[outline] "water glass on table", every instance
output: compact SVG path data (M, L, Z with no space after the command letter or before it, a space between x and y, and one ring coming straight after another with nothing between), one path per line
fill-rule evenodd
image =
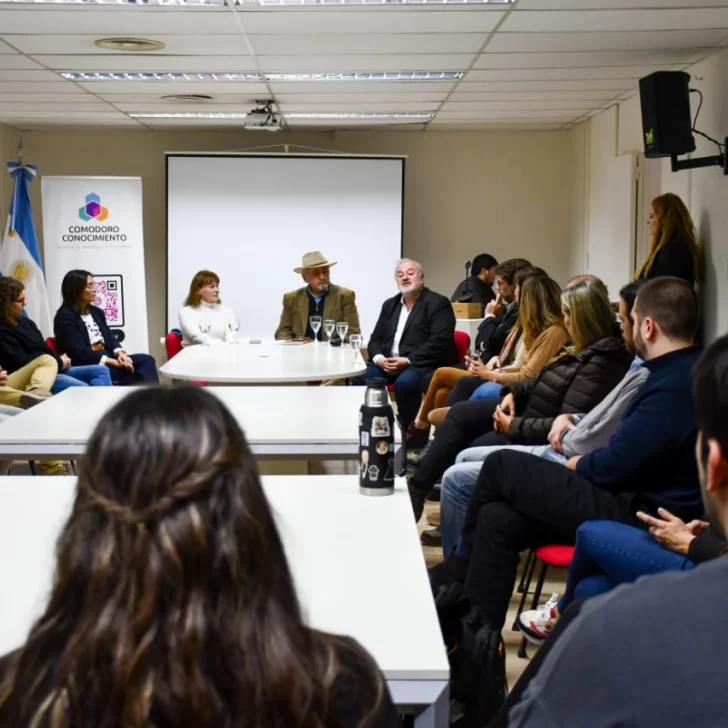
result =
M363 344L363 340L361 334L352 334L349 339L349 343L351 347L354 352L354 359L356 360L357 355Z
M341 340L342 344L344 343L347 332L349 327L348 322L344 321L340 321L336 323L336 330L337 334Z
M207 320L201 320L199 323L199 328L201 333L203 337L203 345L207 346L209 344L208 335L211 329L211 321Z
M336 321L331 319L326 319L323 323L323 329L329 343L331 342L331 338L336 328Z
M228 322L228 326L230 333L230 338L229 343L234 344L238 343L239 322L236 318Z
M314 333L314 340L317 340L318 335L318 331L320 330L322 323L322 316L315 315L310 317L309 322L311 328Z

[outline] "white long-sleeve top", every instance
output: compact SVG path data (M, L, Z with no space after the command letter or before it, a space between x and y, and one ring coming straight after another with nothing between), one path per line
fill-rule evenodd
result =
M200 329L200 322L205 320L211 323L208 335L208 344L217 344L229 342L231 337L230 323L237 320L235 314L231 308L223 304L209 304L202 301L198 307L185 306L180 311L179 315L180 327L183 333L183 346L203 343L203 335Z

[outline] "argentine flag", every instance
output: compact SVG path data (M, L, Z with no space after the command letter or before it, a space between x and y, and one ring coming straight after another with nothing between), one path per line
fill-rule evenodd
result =
M54 335L48 303L47 292L33 219L28 186L37 174L37 168L33 165L23 165L13 162L8 162L7 167L14 184L7 225L0 253L0 270L2 274L18 279L24 284L27 301L27 313L46 337Z

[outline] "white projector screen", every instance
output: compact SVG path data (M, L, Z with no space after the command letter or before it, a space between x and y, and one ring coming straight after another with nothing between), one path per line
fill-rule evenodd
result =
M233 308L240 320L240 338L272 339L280 317L283 293L306 285L293 269L300 266L303 254L317 249L337 265L331 269L331 282L354 289L365 343L375 324L383 300L395 294L394 266L402 254L404 157L362 157L277 154L261 155L233 154L167 154L167 159L167 327L178 328L178 313L185 300L193 275L200 269L211 269L221 277L221 300Z

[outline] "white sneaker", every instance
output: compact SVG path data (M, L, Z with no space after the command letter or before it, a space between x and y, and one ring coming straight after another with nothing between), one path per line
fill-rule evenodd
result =
M547 603L535 609L522 612L519 618L520 629L526 639L533 644L537 645L541 645L550 634L559 619L557 612L557 606L559 599L559 595L554 592Z

